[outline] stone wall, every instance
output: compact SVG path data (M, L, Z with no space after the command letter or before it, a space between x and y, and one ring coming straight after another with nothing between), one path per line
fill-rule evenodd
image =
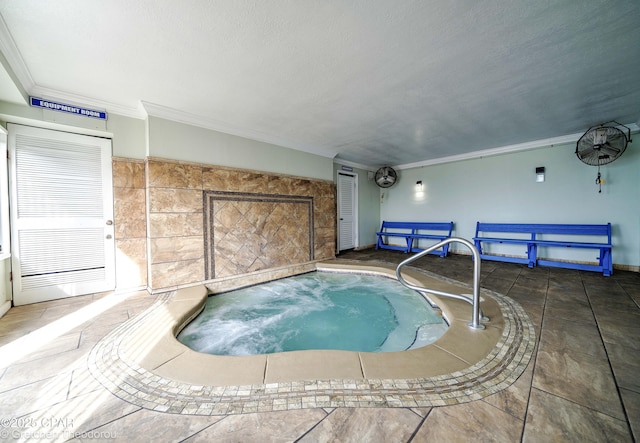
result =
M145 183L145 165L143 161L118 158L114 158L112 162L113 170L114 210L115 243L116 249L116 288L121 289L127 289L147 287L147 238Z
M266 270L334 257L336 241L336 208L335 185L329 181L275 175L260 172L150 158L146 162L148 222L148 286L153 291L204 282L231 276Z

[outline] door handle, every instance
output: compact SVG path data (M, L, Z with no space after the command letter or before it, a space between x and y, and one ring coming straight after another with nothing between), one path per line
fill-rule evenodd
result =
M113 221L111 220L107 220L106 223L106 225L110 226L113 225Z

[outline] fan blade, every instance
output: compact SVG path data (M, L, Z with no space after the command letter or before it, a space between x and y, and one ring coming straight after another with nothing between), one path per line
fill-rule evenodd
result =
M626 136L623 132L618 129L614 128L608 128L610 129L607 134L607 141L609 141L616 140L621 138L625 140L626 140Z
M597 164L598 162L599 152L596 151L592 149L586 149L578 152L578 155L580 159L586 163L593 165Z
M601 146L604 151L608 151L609 153L618 154L622 151L621 150L611 145L610 142L607 142L602 145Z

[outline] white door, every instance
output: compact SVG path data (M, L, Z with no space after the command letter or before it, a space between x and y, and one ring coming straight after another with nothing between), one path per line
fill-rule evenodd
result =
M14 304L19 305L115 289L115 245L114 240L111 141L107 139L25 126L8 124L11 185L11 221Z
M356 175L338 172L338 183L337 187L338 201L338 250L340 251L353 248L357 246L357 202Z

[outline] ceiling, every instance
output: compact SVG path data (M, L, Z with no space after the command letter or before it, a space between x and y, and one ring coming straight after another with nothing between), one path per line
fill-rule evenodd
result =
M576 138L592 125L615 119L636 129L640 118L640 3L636 0L503 1L445 0L418 1L378 0L194 0L187 2L163 0L0 0L0 46L6 70L0 73L0 99L16 101L16 92L101 108L110 112L141 118L154 115L335 158L342 162L373 167L384 165L406 166L476 155L480 152L523 148Z

